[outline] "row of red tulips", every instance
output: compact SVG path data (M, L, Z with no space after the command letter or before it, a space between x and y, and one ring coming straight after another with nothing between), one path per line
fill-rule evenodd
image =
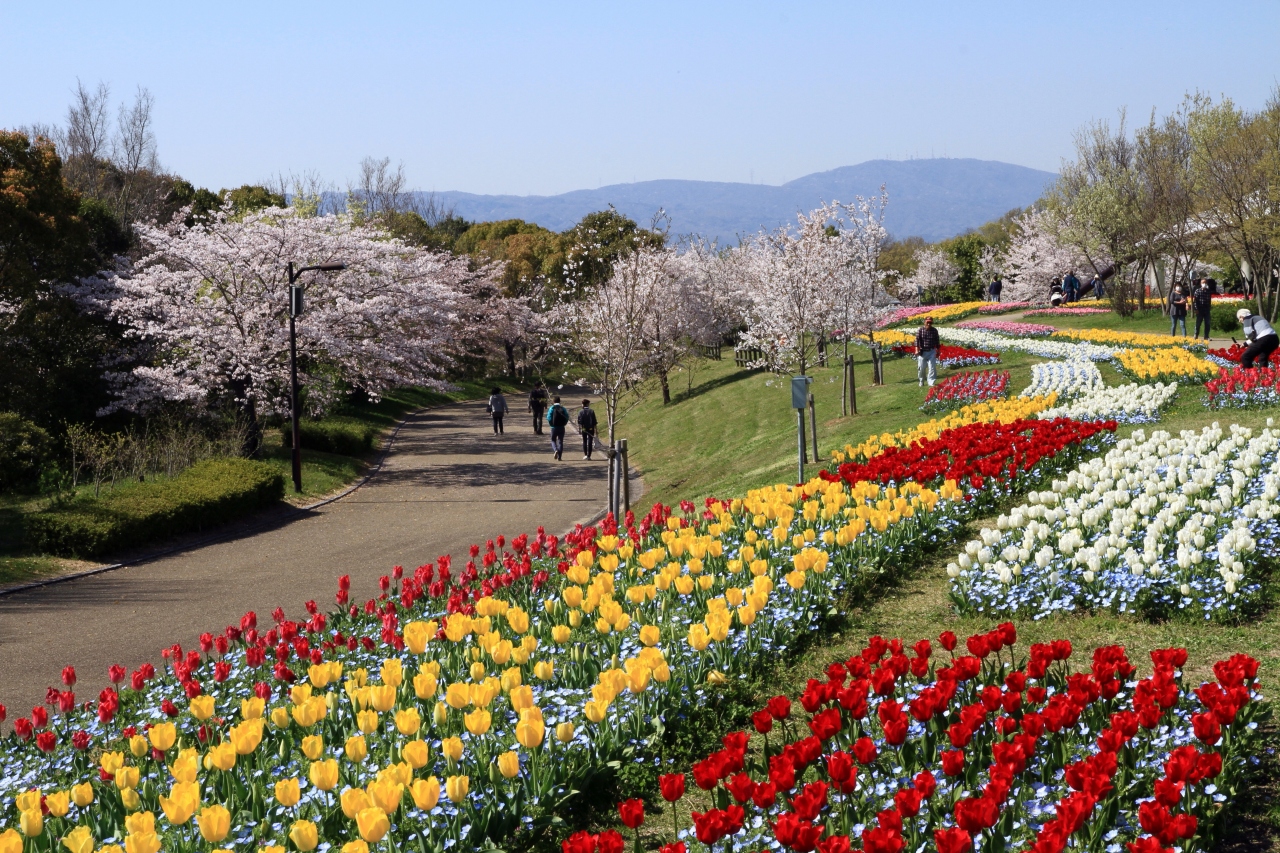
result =
M938 412L949 411L971 403L997 399L1005 396L1010 376L1008 371L987 370L985 371L968 371L945 378L929 389L921 409L928 412Z

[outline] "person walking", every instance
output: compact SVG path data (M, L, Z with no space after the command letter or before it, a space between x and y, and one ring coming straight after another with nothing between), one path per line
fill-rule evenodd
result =
M989 286L990 301L998 303L1001 302L1002 284L1001 278L997 274L993 279Z
M1095 297L1098 301L1104 299L1106 295L1103 280L1095 273L1091 280Z
M1212 293L1208 279L1202 278L1193 294L1191 299L1195 317L1195 334L1192 338L1199 339L1201 324L1204 328L1204 339L1209 341L1210 333L1210 325L1212 305Z
M544 384L540 382L530 391L528 406L528 411L532 413L534 432L538 435L542 435L544 414L547 408L548 392Z
M1247 346L1241 357L1241 367L1245 369L1253 369L1255 358L1264 367L1269 367L1269 358L1280 344L1280 337L1266 319L1259 315L1255 315L1247 308L1242 308L1237 311L1237 319L1242 323Z
M488 411L492 414L494 434L504 434L503 419L508 410L508 404L499 387L493 387L488 403Z
M590 400L584 399L582 403L582 408L577 417L577 425L583 441L584 460L591 461L598 425L597 417L595 411L590 408Z
M563 447L566 429L570 419L569 411L561 404L560 396L554 396L552 404L546 413L546 420L551 429L551 443L555 460L562 460Z
M1068 274L1063 281L1064 302L1070 303L1078 301L1080 284L1079 280L1072 269Z
M1171 336L1176 336L1178 325L1181 324L1183 337L1187 337L1187 330L1186 321L1188 300L1181 285L1176 285L1170 298Z
M938 352L940 347L940 337L931 317L926 317L923 326L917 331L915 342L917 354L918 380L920 387L925 384L927 367L927 380L930 387L935 384Z

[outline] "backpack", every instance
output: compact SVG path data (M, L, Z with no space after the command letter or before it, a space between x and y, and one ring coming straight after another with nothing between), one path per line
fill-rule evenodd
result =
M564 427L569 423L569 413L561 404L553 404L547 414L547 421L550 426L559 428Z
M578 417L579 426L585 431L594 432L598 424L596 414L594 410L589 408L584 408Z

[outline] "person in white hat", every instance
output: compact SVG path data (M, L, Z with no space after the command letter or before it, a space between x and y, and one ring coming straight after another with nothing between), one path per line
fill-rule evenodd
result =
M1252 314L1248 308L1242 308L1237 311L1237 318L1242 324L1247 346L1241 358L1241 366L1245 369L1252 369L1256 360L1264 367L1269 367L1269 357L1280 345L1280 339L1275 330L1263 316Z

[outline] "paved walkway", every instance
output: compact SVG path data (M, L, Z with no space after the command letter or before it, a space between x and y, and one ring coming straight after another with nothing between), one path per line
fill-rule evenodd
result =
M76 666L78 699L92 700L106 683L107 666L116 662L132 668L147 660L159 662L159 651L175 642L194 648L201 631L219 631L252 608L268 626L272 609L280 605L291 618L305 618L304 602L312 598L325 607L332 605L338 575L351 574L353 600L361 602L377 594L377 579L398 564L410 571L442 554L453 554L455 567L465 563L467 546L503 534L509 537L543 526L556 535L597 514L605 504L607 464L603 453L583 462L579 437L570 429L563 463L551 459L548 436L534 436L528 414L509 413L504 436L494 436L483 403L465 403L412 415L400 432L383 467L367 484L345 498L274 527L110 572L0 597L0 703L8 705L10 722L43 700L47 686L59 685L62 666Z

